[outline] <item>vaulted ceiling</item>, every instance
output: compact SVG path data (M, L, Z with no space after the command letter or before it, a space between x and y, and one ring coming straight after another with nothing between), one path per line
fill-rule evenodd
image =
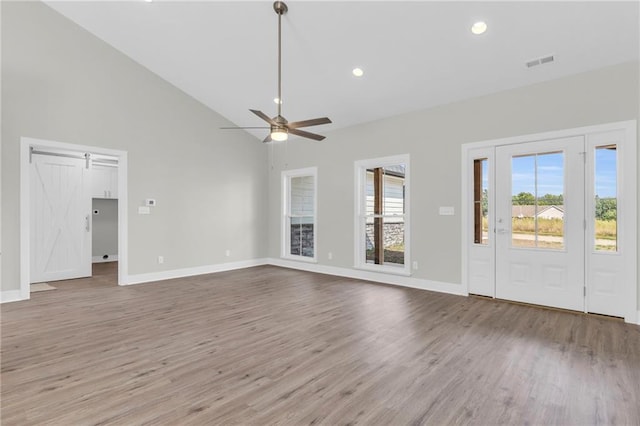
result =
M320 133L347 126L578 73L639 58L639 2L508 2L288 1L289 11L283 18L283 113L290 121L328 115L335 123L317 128ZM277 17L270 1L251 2L243 1L224 2L152 1L135 0L126 2L96 1L67 2L47 1L48 5L238 125L259 126L263 123L247 109L261 109L271 116L276 113ZM554 55L554 62L529 68L525 64L528 60ZM470 28L475 21L485 21L489 28L480 36L471 33ZM365 74L358 79L351 74L354 67L361 67Z

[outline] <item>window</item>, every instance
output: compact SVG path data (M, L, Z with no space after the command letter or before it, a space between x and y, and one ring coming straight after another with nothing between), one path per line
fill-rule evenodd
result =
M489 240L488 223L488 158L473 159L473 198L474 230L474 243L477 244L487 245Z
M595 199L594 203L595 207L595 236L595 251L609 251L613 252L617 251L617 242L618 238L617 227L617 144L610 144L608 145L595 147Z
M283 232L282 239L282 257L310 261L316 261L316 216L317 168L308 168L283 172L283 219L282 228Z
M565 171L564 158L564 152L552 152L527 155L512 156L512 247L525 248L564 249L565 245L565 215L564 196L565 190L564 175Z
M408 254L409 218L408 190L409 186L409 155L355 162L356 172L356 234L355 267L408 275L410 271Z

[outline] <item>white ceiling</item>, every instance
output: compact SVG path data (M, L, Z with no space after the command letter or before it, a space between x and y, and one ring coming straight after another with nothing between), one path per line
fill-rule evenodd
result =
M535 83L627 61L639 61L639 2L399 2L395 1L373 2L288 1L289 11L283 18L283 114L290 122L328 115L335 123L311 129L319 133L420 109ZM270 116L276 115L277 17L270 1L253 2L239 1L228 2L154 1L135 0L126 2L101 1L46 2L52 7L138 62L238 125L259 126L263 123L247 109L261 109ZM556 62L529 69L523 65L527 60L554 54ZM469 27L477 20L487 21L488 30L483 36L473 36ZM356 66L364 68L365 76L357 80L350 72Z

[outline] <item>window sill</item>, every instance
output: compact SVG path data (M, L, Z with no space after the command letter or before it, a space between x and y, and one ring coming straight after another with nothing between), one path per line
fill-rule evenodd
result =
M409 277L411 276L411 272L405 268L401 268L385 266L364 265L355 265L354 268L355 269L372 272L383 273L391 275L395 275Z
M308 263L317 263L317 258L311 258L302 256L298 256L290 255L288 256L284 255L286 256L282 256L279 258L286 260L298 261Z

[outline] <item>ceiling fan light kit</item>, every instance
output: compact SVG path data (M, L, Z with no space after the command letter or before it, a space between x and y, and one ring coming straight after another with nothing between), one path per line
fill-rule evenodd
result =
M270 134L265 138L263 142L280 141L284 141L288 139L289 134L320 141L326 138L324 136L301 130L298 130L302 127L306 127L331 123L330 119L326 117L312 119L289 123L281 114L282 104L282 86L281 71L282 65L281 54L282 50L281 35L281 23L282 15L288 12L288 6L283 1L275 1L273 5L274 10L278 16L278 94L277 101L273 100L277 103L277 115L271 118L261 111L250 109L250 111L269 124ZM236 127L236 129L246 129L251 127Z
M284 141L288 139L288 136L287 129L283 127L280 127L272 126L270 137L273 141Z

